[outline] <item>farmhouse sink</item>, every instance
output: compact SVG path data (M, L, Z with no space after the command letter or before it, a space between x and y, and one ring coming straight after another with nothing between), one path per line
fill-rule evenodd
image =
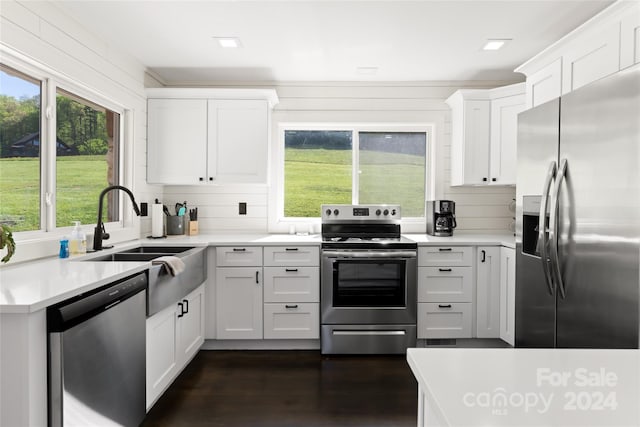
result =
M91 258L85 261L103 261L107 262L120 261L141 261L146 262L162 256L177 256L185 263L185 270L176 276L172 276L162 265L153 265L148 269L147 316L151 316L168 306L177 302L199 286L206 280L207 275L206 266L205 247L182 247L160 246L143 246L120 252Z

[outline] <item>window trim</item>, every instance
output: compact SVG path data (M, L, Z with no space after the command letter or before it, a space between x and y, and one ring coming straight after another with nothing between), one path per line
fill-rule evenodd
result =
M100 92L73 80L50 68L5 46L0 46L1 63L41 82L40 142L41 146L40 161L40 230L20 231L13 233L17 243L23 242L30 246L34 243L33 252L31 247L23 249L31 253L18 258L25 260L51 255L48 250L37 246L41 243L47 243L49 247L52 241L56 243L61 236L68 235L73 228L71 224L65 227L56 227L56 147L50 141L56 137L56 116L55 101L58 88L119 114L120 116L118 161L119 165L119 183L132 189L133 179L133 171L124 153L132 153L130 147L134 140L133 128L134 124L132 111ZM130 204L119 191L119 221L104 224L112 231L118 234L124 233L128 235L137 231L132 209L124 208ZM83 228L87 228L96 224L83 224ZM98 202L96 199L96 216Z
M425 201L435 194L435 171L436 123L373 123L351 122L340 123L332 122L280 122L277 127L277 142L274 159L275 172L272 174L276 181L273 186L272 197L275 193L274 208L269 210L269 232L308 232L312 230L315 234L320 231L320 217L298 218L284 216L284 177L285 155L284 143L285 131L290 130L324 130L351 131L355 134L352 143L352 171L357 167L359 160L359 132L427 132L426 144ZM402 232L424 232L426 225L426 217L408 217L402 219ZM358 175L352 172L352 202L355 203L355 193L353 189L358 187Z

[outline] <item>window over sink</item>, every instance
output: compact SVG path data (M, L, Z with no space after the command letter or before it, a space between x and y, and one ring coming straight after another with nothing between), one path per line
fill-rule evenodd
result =
M10 64L0 63L0 223L7 225L15 232L48 232L72 226L77 219L84 224L95 224L98 195L104 187L120 183L120 149L123 110L89 90L52 73L29 64L14 64ZM106 204L103 216L113 223L120 220L119 194L113 194Z
M383 203L401 205L403 219L424 220L428 167L430 163L428 146L432 131L431 126L401 125L369 125L365 126L325 125L302 125L290 124L280 126L280 147L282 155L282 175L279 218L283 221L298 221L320 217L320 204Z

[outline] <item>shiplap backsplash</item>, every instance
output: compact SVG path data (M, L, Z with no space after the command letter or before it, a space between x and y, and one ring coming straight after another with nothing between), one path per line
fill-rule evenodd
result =
M455 200L458 219L458 230L477 231L507 231L514 218L508 207L515 195L515 189L511 187L450 187L450 163L451 117L449 108L443 101L455 91L462 88L490 88L513 83L509 82L485 82L464 82L338 83L287 83L267 86L251 83L232 86L237 87L276 87L280 101L272 113L271 147L278 143L278 125L284 123L434 123L436 127L434 136L436 141L435 178L433 193L429 197ZM275 196L278 184L276 174L271 173L270 186L164 186L164 203L171 206L177 202L188 201L189 205L199 207L200 229L206 231L222 231L227 230L257 232L280 231L269 226L276 214ZM170 86L183 87L205 87L207 82L172 82ZM238 215L238 202L247 202L247 215Z

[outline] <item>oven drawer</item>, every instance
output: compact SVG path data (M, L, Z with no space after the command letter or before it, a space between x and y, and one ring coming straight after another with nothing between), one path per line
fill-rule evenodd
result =
M319 247L313 246L285 246L281 247L264 247L264 266L319 266Z
M290 303L284 304L272 303L264 304L264 339L319 339L319 303Z
M216 267L233 267L256 266L262 266L262 257L263 259L262 247L248 246L246 247L238 246L232 247L216 247Z
M418 303L418 338L424 339L429 338L472 338L472 303Z
M418 250L418 266L468 266L473 266L473 247L465 246L421 246Z
M264 302L319 302L319 267L264 267Z
M472 276L472 267L418 267L418 302L471 302L473 285Z

